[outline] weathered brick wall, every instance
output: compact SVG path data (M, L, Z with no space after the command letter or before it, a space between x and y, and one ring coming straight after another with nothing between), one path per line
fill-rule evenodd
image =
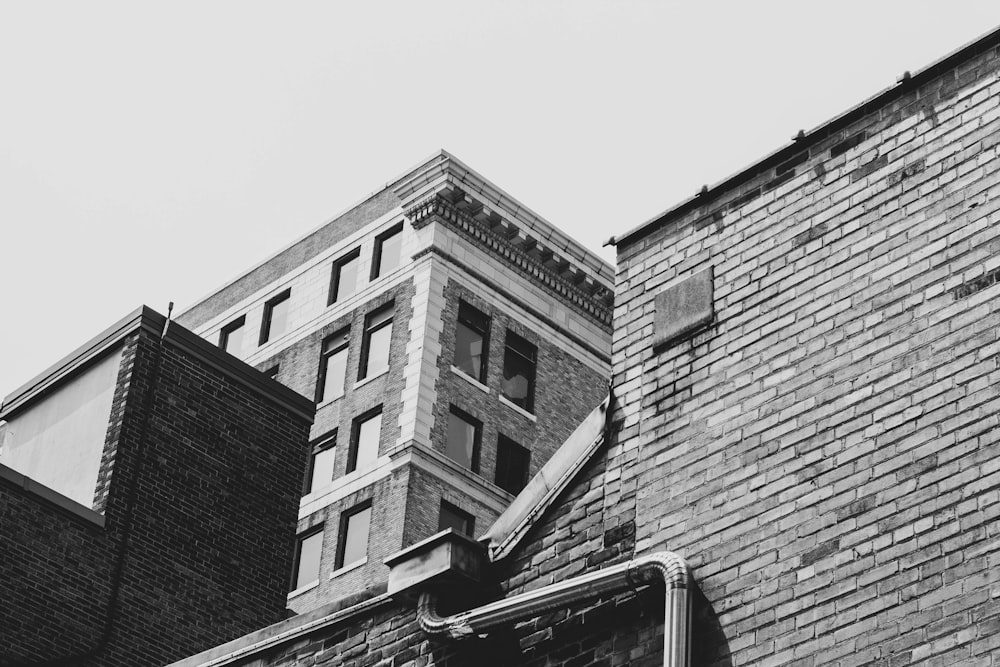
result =
M144 442L147 391L153 379L157 344L156 336L142 330L126 339L119 380L114 399L98 496L107 523L103 528L66 513L8 484L0 484L3 530L0 534L0 565L4 604L0 606L0 664L69 658L68 665L158 665L227 640L284 617L284 586L290 554L298 504L297 492L309 423L169 342L165 344ZM110 620L111 633L105 643L105 620Z
M608 465L622 479L618 511L635 514L637 552L669 548L686 556L721 630L713 664L993 664L1000 655L1000 461L997 269L1000 265L1000 159L1000 86L995 45L879 107L871 104L847 126L784 156L784 161L655 225L648 233L620 246L613 378L620 398L621 444ZM706 331L661 350L652 348L654 297L667 283L714 265L716 320Z

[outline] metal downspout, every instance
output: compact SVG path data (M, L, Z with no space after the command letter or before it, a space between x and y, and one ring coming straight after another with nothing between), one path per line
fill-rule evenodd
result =
M645 556L595 572L553 584L447 617L438 616L435 611L435 597L429 593L421 593L418 603L418 621L422 629L429 634L444 634L454 639L459 639L482 633L502 624L515 622L530 618L583 601L639 587L661 579L665 585L664 641L663 667L688 667L690 648L690 615L689 572L684 560L674 553L664 551Z

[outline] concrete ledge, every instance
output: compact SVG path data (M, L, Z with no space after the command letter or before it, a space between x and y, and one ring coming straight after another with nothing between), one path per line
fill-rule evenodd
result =
M91 523L100 528L105 528L105 517L97 512L78 503L50 488L41 484L22 474L0 463L0 480L8 483L68 514Z

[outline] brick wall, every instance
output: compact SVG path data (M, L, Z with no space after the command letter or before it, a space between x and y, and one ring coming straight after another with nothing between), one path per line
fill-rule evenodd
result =
M177 345L178 328L167 338L156 377L157 336L142 328L127 337L113 404L96 504L104 510L105 525L72 514L7 483L0 483L0 579L4 604L0 606L0 663L11 665L65 659L72 665L160 665L284 618L284 585L290 553L298 503L298 490L309 422ZM148 390L155 377L155 389L149 410Z
M993 664L1000 653L1000 532L1000 475L998 290L992 277L1000 262L1000 159L1000 85L995 45L878 105L869 104L848 123L749 178L665 219L620 247L613 379L622 402L620 444L608 465L623 485L619 511L635 513L638 552L669 548L686 556L720 629L714 664ZM706 331L661 349L653 349L655 296L665 285L714 265L716 320Z

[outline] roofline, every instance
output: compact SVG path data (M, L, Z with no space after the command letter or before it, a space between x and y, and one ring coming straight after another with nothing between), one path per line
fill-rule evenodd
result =
M792 141L741 170L706 188L617 237L613 237L608 243L616 246L634 242L666 223L672 218L704 204L723 192L751 179L808 147L815 144L904 94L928 82L946 70L978 53L1000 44L1000 26L965 44L915 73L905 72L896 84L879 92L815 128L801 134Z
M0 404L0 420L12 416L48 395L122 343L129 336L143 329L159 338L168 319L148 306L141 306L8 395ZM171 322L164 336L164 340L213 367L230 379L261 395L312 424L316 405L309 399L268 377L253 367L207 341L176 322Z

